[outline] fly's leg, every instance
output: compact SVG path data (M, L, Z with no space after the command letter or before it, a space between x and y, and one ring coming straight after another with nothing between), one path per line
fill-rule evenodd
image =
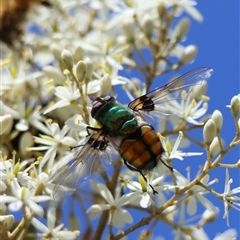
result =
M124 159L123 159L125 164L130 170L139 172L142 176L143 178L146 182L147 184L147 180L145 176L142 172L141 170L137 169L132 166ZM152 188L154 196L155 194L159 194L158 193L153 187L151 184L150 184L148 185Z
M173 172L173 168L171 167L166 163L162 160L160 161L172 172Z
M87 126L86 128L88 135L85 137L87 137L91 135L90 130L97 131L101 130L101 128L94 128L96 127Z
M147 180L145 176L142 172L141 170L137 171L142 175L143 178L146 182L147 184ZM153 188L153 187L150 183L149 185L152 189L154 195L159 193Z
M100 128L96 128L89 126L87 126L86 129L87 133L86 137L89 137L91 135L90 130L96 131L101 130ZM71 151L72 149L84 146L84 144L79 144L81 145L71 146L69 148Z

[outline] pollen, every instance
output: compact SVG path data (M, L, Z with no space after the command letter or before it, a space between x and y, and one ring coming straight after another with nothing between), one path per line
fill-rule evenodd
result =
M206 102L203 104L203 108L206 109L208 108L208 104Z
M127 89L126 88L126 84L122 84L124 85L121 85L123 90Z
M52 141L53 141L55 140L51 137L47 135L40 135L42 139Z
M54 81L53 79L49 79L45 81L44 84L45 85L49 85L55 82Z
M47 89L48 93L52 93L54 90L54 88L52 86Z
M49 108L55 104L55 102L54 101L50 101L47 106Z
M12 65L10 68L10 72L13 78L16 78L17 76L17 69L15 68L16 67Z
M117 60L121 63L123 62L123 58L122 54L116 54L115 56Z
M101 126L96 120L93 125L94 128L100 128Z
M50 117L49 119L48 117L47 122L51 124L53 121Z
M32 170L29 171L30 174L29 174L32 179L35 179L36 177L36 175L34 171Z
M65 82L64 80L63 86L67 87L72 85L72 82L70 82L66 80Z
M31 148L30 147L26 147L25 149L27 152L31 152ZM38 141L34 140L35 143L38 143L36 142Z
M197 103L196 102L194 98L191 103L192 106L195 107Z
M109 67L106 66L105 65L104 70L107 74L111 74L111 69L110 71Z
M5 58L7 59L2 59L4 60L0 61L0 66L1 68L4 67L8 66L10 62L10 59L9 58Z
M36 106L36 110L38 110L38 111L42 109L42 107L43 106L40 105Z
M70 73L71 72L67 69L64 69L63 72L64 75L69 75Z
M210 97L205 95L203 95L202 94L201 99L206 102L210 100Z
M163 141L164 139L165 141L165 137L163 135L162 136L160 132L157 132L157 137L158 135L159 139Z
M186 100L187 96L187 93L184 89L181 93L181 98L184 100Z
M184 138L184 135L182 131L179 131L179 134L181 138Z
M17 153L14 149L12 152L12 155L16 155Z

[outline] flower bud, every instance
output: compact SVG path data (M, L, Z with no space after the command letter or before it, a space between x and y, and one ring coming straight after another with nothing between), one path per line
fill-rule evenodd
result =
M216 135L216 127L215 122L211 119L209 119L204 126L203 130L203 134L204 142L209 146L212 142L214 138Z
M64 49L61 54L61 58L65 65L68 70L71 70L73 66L73 57L70 51L69 51L65 49Z
M27 132L22 133L19 140L19 150L22 155L28 154L27 153L27 148L32 147L34 144L33 137L30 131L25 131Z
M153 32L153 28L154 28L153 22L150 16L148 14L144 16L142 22L142 27L144 31L144 32L147 36L151 36L152 32Z
M192 92L192 98L196 100L200 100L202 96L206 93L207 89L207 82L208 81L204 80L200 83L202 84L198 84L194 85L192 89L193 89Z
M9 231L11 228L12 230L13 224L14 226L15 219L13 215L4 215L0 216L0 217L1 233Z
M51 79L53 79L57 84L61 84L65 81L65 77L59 68L52 66L45 66L44 68L44 72L47 76L48 77Z
M56 60L61 61L61 59L62 47L59 45L55 43L54 42L51 46L51 50L53 54L56 59Z
M231 112L234 117L237 117L239 113L240 103L239 98L236 96L234 96L231 100Z
M93 68L93 63L91 59L90 58L86 58L84 61L84 62L86 66L86 72L85 81L88 82L91 80L92 76L93 69L94 67Z
M84 81L86 74L86 65L84 61L79 61L76 66L76 74L78 81L82 82L83 81Z
M101 87L100 85L101 89L101 96L107 96L111 90L112 86L111 79L109 75L107 73L101 80Z
M215 212L214 212L207 209L203 212L201 219L201 221L203 224L208 223L214 222L218 216L219 210L217 207Z
M134 39L135 32L133 26L133 19L131 18L127 19L126 19L123 24L122 28L127 40L130 42L132 42Z
M188 18L182 18L178 23L174 30L173 31L174 36L176 37L177 41L179 41L186 35L188 31L190 26L190 22Z
M216 126L216 130L218 134L221 130L223 122L223 118L222 114L219 110L215 110L212 115L212 117L211 117L214 122Z
M3 215L7 214L7 210L8 211L6 204L4 203L6 202L0 201L0 220L2 216ZM1 189L2 192L5 191L7 187L2 184ZM1 196L3 196L2 194Z
M180 58L179 65L181 65L179 66L184 65L192 61L193 61L196 56L197 52L197 47L194 45L190 45L186 47L185 48L181 57Z
M165 69L166 71L167 66L166 62L162 59L159 59L157 62L156 69L158 73L160 73L164 72Z
M87 85L87 92L85 92L85 84L83 85L83 89L85 94L89 95L89 97L98 97L100 94L101 89L100 88L100 81L98 80L92 80L94 81L90 81Z
M3 116L0 116L0 135L1 135L8 131L11 126L12 126L13 120L12 116L9 114L7 114Z
M211 156L215 156L220 150L220 145L217 137L215 137L210 145L210 148L209 148Z
M157 7L158 14L160 19L162 19L166 17L167 12L166 5L163 3L161 1Z
M79 61L83 60L84 55L84 51L83 51L82 47L78 46L75 51L73 55L73 58L75 63Z

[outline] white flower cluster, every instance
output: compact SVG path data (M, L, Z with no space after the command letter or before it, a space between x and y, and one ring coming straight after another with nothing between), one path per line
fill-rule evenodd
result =
M86 238L102 239L108 228L110 237L117 236L122 239L128 234L154 219L163 221L174 229L175 239L186 237L197 239L208 239L202 226L217 219L218 210L205 194L212 193L224 202L224 218L228 218L229 207L240 208L239 187L230 190L231 181L227 169L224 193L219 193L210 188L217 180L210 180L210 172L214 167L239 168L239 163L229 166L219 163L225 154L239 144L240 130L239 123L240 101L239 96L233 97L230 107L236 124L237 134L228 148L224 148L220 135L224 116L217 109L207 121L203 118L207 111L206 81L202 78L200 84L179 92L181 95L156 107L157 114L163 117L158 130L164 152L162 159L168 168L160 164L151 172L141 175L136 182L137 173L126 169L122 164L119 153L114 148L106 148L106 154L93 151L89 142L92 132L97 131L97 137L104 142L98 123L91 117L92 99L102 96L115 95L115 86L120 85L130 100L147 93L155 77L177 69L193 61L197 53L197 47L193 45L184 46L182 42L186 36L190 25L190 20L181 14L187 14L197 21L202 21L202 16L195 7L196 2L192 0L120 1L116 0L68 1L60 0L51 2L51 9L41 6L31 9L28 26L29 31L23 36L21 54L3 45L1 59L0 120L0 235L5 239L24 239L29 236L41 239L77 239L79 234ZM173 159L183 160L187 157L201 156L203 152L184 152L178 149L193 142L198 144L207 151L206 163L194 179L190 179L190 169L187 178L175 169L171 172ZM194 216L199 202L206 208L198 222L191 225L186 225L185 216ZM146 80L145 85L137 78L129 79L120 75L125 69L138 70ZM184 137L185 132L203 127L203 142ZM140 222L135 219L133 209L150 214ZM71 223L71 227L65 228L60 217L63 212ZM237 233L230 229L221 235L236 237ZM135 224L125 232L116 230L122 229L125 223ZM152 57L152 62L146 61L144 53L146 49ZM64 197L71 192L71 198L65 208ZM36 227L36 232L31 232L29 225ZM78 232L78 224L86 228ZM90 187L83 186L93 180ZM97 224L93 218L101 219ZM94 180L101 175L101 180ZM153 189L158 193L153 196ZM175 126L170 130L169 125ZM175 134L177 139L171 138Z

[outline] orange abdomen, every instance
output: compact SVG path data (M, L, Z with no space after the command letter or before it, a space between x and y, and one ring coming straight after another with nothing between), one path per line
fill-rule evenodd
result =
M151 125L143 124L133 133L124 138L120 146L120 153L125 162L128 166L133 168L137 171L138 170L150 170L154 168L158 163L161 158L161 156L164 151L161 144L160 140L157 135L157 134Z

